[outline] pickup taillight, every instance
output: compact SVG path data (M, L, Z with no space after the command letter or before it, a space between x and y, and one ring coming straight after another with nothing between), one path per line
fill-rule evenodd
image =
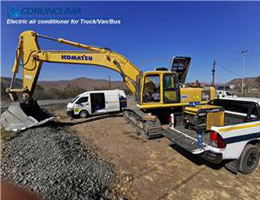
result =
M170 128L173 129L174 127L174 114L173 113L171 114L170 115L168 119Z
M168 122L171 126L172 120L171 114L168 119Z
M224 142L222 137L216 132L211 130L210 133L210 145L217 148L225 148L226 146L225 142Z

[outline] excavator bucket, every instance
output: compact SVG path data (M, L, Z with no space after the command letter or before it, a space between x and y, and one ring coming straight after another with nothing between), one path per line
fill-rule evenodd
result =
M13 104L9 106L8 110L1 114L1 126L5 128L6 130L11 131L19 131L24 130L31 127L41 125L53 119L55 117L53 117L48 113L44 112L39 106L37 102L38 101L33 101L33 102L29 104L23 103L13 103Z

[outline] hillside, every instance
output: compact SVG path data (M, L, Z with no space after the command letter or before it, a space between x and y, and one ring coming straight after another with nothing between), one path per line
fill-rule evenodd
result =
M247 88L248 87L255 88L259 88L259 83L257 83L256 79L258 78L254 77L247 77L249 78L245 78L244 81L244 82ZM227 84L230 85L235 85L237 89L239 87L240 87L242 81L241 78L237 78L235 79L234 79L228 82Z
M39 81L34 95L36 99L60 99L71 98L75 96L84 91L93 90L109 89L109 82L104 79L92 79L83 77L70 80L46 81ZM5 92L5 88L9 87L11 78L7 77L1 77L1 96L2 100L9 100L8 94ZM123 89L126 93L130 93L129 89L126 86L122 81L111 81L111 89ZM245 78L245 83L247 88L259 88L259 84L256 80L256 77ZM235 85L238 89L241 84L241 79L237 78L230 81L224 85ZM22 79L17 79L16 83L16 87L22 88ZM201 84L204 85L206 84Z
M108 89L109 87L109 83L107 80L101 79L92 79L83 77L71 80L47 81L39 81L39 84L46 90L54 88L64 89L70 87L77 87L81 88L85 90L91 90ZM123 82L121 81L111 81L111 89L122 89L127 90L127 88Z
M1 77L1 99L4 100L9 99L9 97L7 93L5 91L6 88L10 86L11 78L3 77ZM15 87L22 88L22 81L21 79L17 79L15 86Z
M71 98L75 96L84 91L90 90L94 90L109 89L109 83L107 80L101 79L91 79L83 77L71 80L48 81L39 81L37 85L37 87L34 94L36 99L58 99ZM9 100L8 95L5 91L5 88L9 87L11 79L12 78L6 77L1 77L1 96L2 100ZM111 81L111 89L121 89L125 90L126 93L130 93L128 89L122 81ZM17 87L22 88L22 81L21 79L17 79L16 84Z

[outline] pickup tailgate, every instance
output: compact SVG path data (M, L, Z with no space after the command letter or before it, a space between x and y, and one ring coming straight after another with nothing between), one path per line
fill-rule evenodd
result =
M202 136L203 142L203 148L199 147L198 148L196 136L197 138L197 133L193 130L186 129L183 127L176 127L178 128L170 129L169 128L162 131L162 135L170 140L174 143L186 150L192 153L196 154L201 153L207 149L208 148L206 148L210 138L209 134L206 134Z

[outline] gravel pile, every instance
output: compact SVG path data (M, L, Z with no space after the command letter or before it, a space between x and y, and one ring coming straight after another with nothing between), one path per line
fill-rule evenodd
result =
M4 145L2 149L2 153L3 157L1 167L1 177L13 183L31 188L44 199L72 199L105 199L109 197L110 193L108 187L115 179L115 173L114 173L111 165L94 156L94 154L84 148L78 138L67 130L61 127L55 127L40 127L24 131L15 138Z

